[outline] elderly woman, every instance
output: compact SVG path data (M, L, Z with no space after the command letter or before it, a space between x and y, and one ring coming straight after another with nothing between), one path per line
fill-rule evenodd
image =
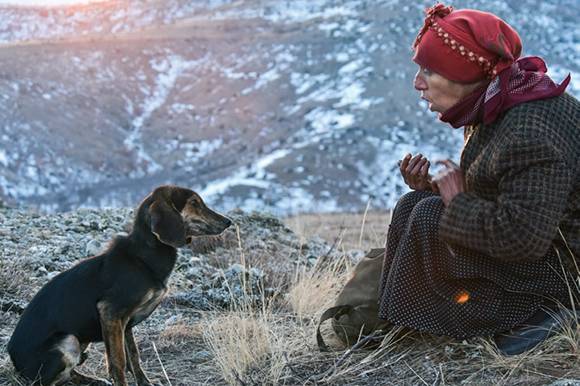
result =
M546 65L540 57L521 57L522 43L516 31L494 14L469 9L457 10L439 3L426 11L425 22L414 43L414 60L419 67L413 84L441 120L456 128L463 126L465 141L459 166L444 160L445 170L433 178L429 174L430 162L423 155L407 156L401 161L400 170L405 181L413 191L402 197L394 210L388 236L379 295L379 317L395 324L431 333L459 338L493 335L500 351L507 355L521 353L545 339L555 322L553 313L574 301L578 288L569 278L578 275L576 258L580 260L580 102L564 91L570 80L569 76L558 86L546 74Z

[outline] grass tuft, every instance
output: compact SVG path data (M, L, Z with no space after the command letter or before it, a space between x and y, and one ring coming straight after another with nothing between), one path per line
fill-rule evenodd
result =
M326 309L333 306L335 300L337 295L344 285L350 274L352 266L346 258L342 258L334 262L330 262L327 266L322 267L316 266L309 269L302 267L297 269L296 274L288 292L287 298L293 312L300 318L317 317Z
M203 336L223 377L228 384L236 384L245 378L248 370L259 366L262 360L271 353L269 326L268 320L261 316L236 312L232 314L217 317L208 321L206 325L206 329Z

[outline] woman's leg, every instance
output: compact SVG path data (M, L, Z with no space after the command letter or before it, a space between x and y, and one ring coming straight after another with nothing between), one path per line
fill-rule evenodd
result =
M384 293L384 289L386 284L386 279L391 266L391 263L400 242L401 237L408 225L408 221L412 211L418 203L427 198L437 196L435 193L428 191L412 191L402 196L397 203L393 211L387 235L386 247L386 251L382 269L381 282L379 289L379 301L382 302L381 298Z
M463 248L451 248L439 238L438 230L440 218L445 209L440 197L427 197L416 203L406 219L405 226L398 229L399 233L389 231L398 241L389 251L388 272L384 272L380 294L379 316L395 324L436 334L464 338L475 336L490 336L515 326L531 317L537 310L546 296L560 299L565 288L562 283L554 264L552 253L537 261L503 262L480 253Z

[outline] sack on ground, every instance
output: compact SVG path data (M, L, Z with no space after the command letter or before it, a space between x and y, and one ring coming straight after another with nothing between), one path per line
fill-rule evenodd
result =
M317 340L320 350L328 352L328 347L324 342L320 329L321 324L331 318L332 328L342 342L348 346L355 344L360 337L368 335L377 330L385 329L390 324L386 321L378 318L378 293L385 248L378 248L370 250L355 267L353 275L346 284L338 296L334 306L323 313L320 319L317 331Z

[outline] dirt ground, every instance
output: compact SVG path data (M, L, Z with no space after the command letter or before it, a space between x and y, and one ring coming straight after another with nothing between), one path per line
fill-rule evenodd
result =
M277 284L276 296L268 297L259 305L244 295L228 308L196 309L175 301L177 293L187 290L191 284L188 273L198 262L184 264L176 269L172 276L168 298L147 320L134 329L145 372L162 385L304 385L327 384L354 385L460 385L580 385L580 331L577 327L569 327L532 352L514 357L501 357L490 342L484 339L458 341L415 333L387 333L376 350L347 350L335 339L329 326L324 326L323 333L334 351L321 353L316 346L315 331L320 313L332 304L337 292L348 278L352 267L352 250L364 250L383 245L389 213L303 215L284 219L285 224L304 240L317 236L328 241L329 248L347 252L343 263L335 258L327 267L299 265L286 282ZM0 260L0 299L17 294L27 300L41 284L29 266L12 264L4 258ZM18 312L0 311L0 386L28 385L26 381L17 376L5 351L5 346L18 319ZM103 343L97 343L90 347L88 360L80 367L83 372L103 378L107 376ZM238 258L220 264L244 263L258 244L242 234L236 254ZM283 257L274 255L268 260L271 265ZM264 262L263 272L274 272ZM273 219L265 219L277 227L282 226Z

